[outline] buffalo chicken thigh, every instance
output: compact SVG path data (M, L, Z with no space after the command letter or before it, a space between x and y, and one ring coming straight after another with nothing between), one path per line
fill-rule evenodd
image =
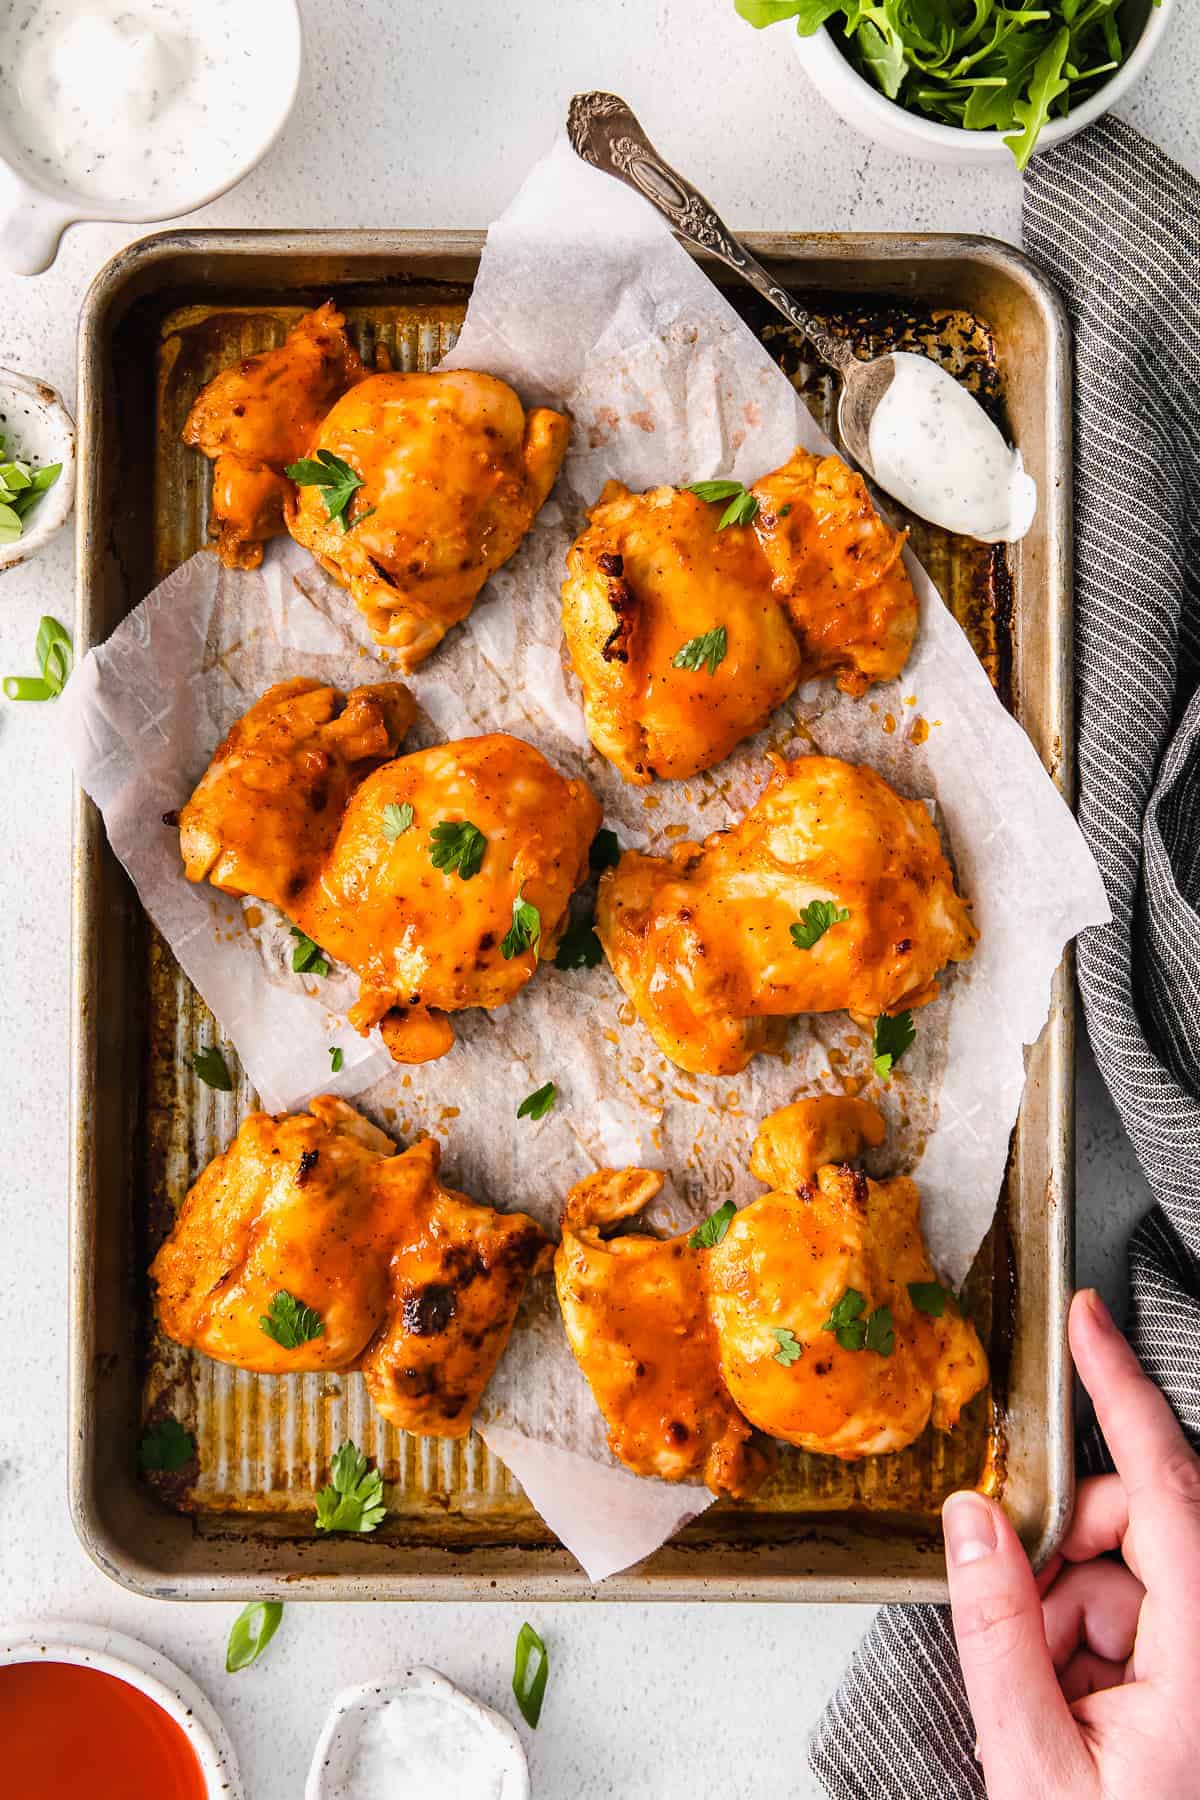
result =
M936 996L939 970L971 956L977 934L925 806L901 797L873 770L828 757L806 756L789 763L773 756L771 780L740 822L700 844L679 844L664 857L630 850L600 880L596 929L618 980L665 1056L692 1073L738 1073L757 1052L779 1048L792 1015L847 1010L859 1021L925 1004ZM813 901L833 907L837 918L806 949L795 938Z
M444 1054L454 1039L448 1014L470 1007L496 1008L512 998L554 951L566 923L571 893L587 874L589 847L601 820L600 806L584 782L563 777L525 741L495 733L395 756L414 709L406 688L394 683L354 690L344 701L336 690L299 679L270 689L232 728L180 817L181 851L189 880L207 879L223 891L272 901L328 957L357 973L361 994L349 1017L364 1036L376 1023L397 1062L422 1062Z
M846 1156L882 1141L883 1123L876 1110L830 1098L789 1106L763 1121L750 1167L775 1189L732 1215L713 1215L720 1228L665 1240L639 1234L602 1238L602 1230L634 1214L661 1186L662 1176L644 1170L601 1171L569 1195L555 1264L559 1298L569 1341L609 1427L610 1448L635 1473L671 1480L704 1480L714 1492L748 1497L773 1468L775 1438L847 1461L907 1447L927 1428L953 1429L965 1404L987 1384L987 1362L976 1333L934 1275L921 1238L918 1191L910 1179L874 1182L847 1163L812 1166L811 1157L833 1133Z
M214 461L210 527L221 561L230 568L255 568L261 563L264 542L284 531L284 502L292 490L284 470L303 456L313 435L333 404L367 373L345 333L343 316L329 301L298 322L281 346L249 357L222 371L205 387L190 410L182 440Z
M462 370L374 374L349 391L314 431L306 455L336 457L358 482L347 510L334 517L326 501L327 488L304 484L293 490L286 509L288 529L354 599L377 642L394 651L402 668L409 671L428 656L449 629L467 615L489 575L514 554L554 484L570 436L567 416L541 407L526 413L514 390L493 376Z
M152 1263L159 1323L169 1338L236 1367L267 1374L360 1369L380 1414L401 1429L436 1436L462 1437L507 1341L527 1277L549 1242L534 1220L523 1213L501 1214L445 1187L438 1179L439 1146L425 1139L399 1154L391 1140L342 1101L328 1095L313 1100L308 1114L247 1117L231 1147L208 1166L187 1195L173 1231ZM292 1321L303 1308L301 1331L267 1330L281 1314Z
M692 775L721 761L740 741L758 730L801 681L828 674L852 695L900 674L913 644L919 608L901 556L904 538L879 519L861 478L835 457L819 458L800 450L745 494L747 522L724 522L724 506L706 502L693 491L662 487L638 494L610 481L589 516L589 524L568 553L561 609L567 645L582 688L587 730L595 746L633 783Z

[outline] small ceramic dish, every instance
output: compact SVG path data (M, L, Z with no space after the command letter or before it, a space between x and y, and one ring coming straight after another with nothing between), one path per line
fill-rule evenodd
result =
M143 224L186 215L230 190L258 164L281 135L296 99L302 64L302 31L298 0L250 0L249 8L212 7L203 0L174 0L170 23L186 22L186 32L174 32L173 46L183 42L203 53L203 68L232 66L231 59L251 54L245 31L250 19L264 77L250 85L250 104L236 123L215 118L205 135L206 161L203 170L196 167L194 123L167 147L173 152L173 174L149 142L135 191L107 191L100 176L88 187L73 186L43 147L23 141L17 129L17 98L23 92L13 58L0 56L0 266L25 276L40 273L53 262L64 229L83 219ZM31 10L36 29L45 29L38 0L0 0L0 44L21 37L21 25ZM109 5L101 22L133 31L147 23L135 10ZM127 143L138 144L139 124L129 122ZM102 92L108 70L97 69L96 85ZM144 56L144 37L134 48ZM86 138L86 122L75 128Z
M409 1699L420 1703L420 1714L413 1724L414 1737L426 1735L434 1708L444 1713L443 1747L450 1737L490 1749L494 1759L491 1790L499 1800L530 1800L531 1791L527 1759L517 1732L500 1714L464 1693L438 1671L418 1665L394 1680L348 1688L337 1695L315 1751L305 1789L305 1800L357 1800L371 1790L363 1786L363 1773L354 1767L365 1739L391 1702ZM394 1792L410 1791L396 1784Z
M838 46L836 22L805 38L792 32L793 44L807 76L844 121L891 149L940 163L1015 168L1011 149L999 130L971 131L941 124L888 99L875 84L859 74ZM1036 144L1038 153L1067 141L1114 107L1143 74L1167 31L1175 1L1127 0L1123 16L1138 34L1132 50L1106 83L1065 117L1053 119L1043 129Z
M0 571L28 560L55 534L69 516L74 502L76 482L76 427L58 391L46 383L0 367L0 435L6 442L6 455L42 468L60 462L63 469L57 481L28 513L22 535L11 543L0 543Z
M66 1621L49 1623L23 1622L4 1627L0 1634L0 1667L38 1662L82 1665L130 1684L157 1705L184 1734L200 1767L208 1800L245 1800L234 1749L220 1719L202 1691L168 1658L122 1633ZM88 1786L81 1773L81 1793Z

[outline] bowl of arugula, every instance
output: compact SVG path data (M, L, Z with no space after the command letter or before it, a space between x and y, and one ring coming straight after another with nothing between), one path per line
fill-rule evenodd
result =
M794 42L808 76L843 119L893 149L940 162L1025 167L1031 155L1065 141L1109 110L1140 77L1161 41L1175 0L734 0L738 14L757 28L788 22L795 27Z

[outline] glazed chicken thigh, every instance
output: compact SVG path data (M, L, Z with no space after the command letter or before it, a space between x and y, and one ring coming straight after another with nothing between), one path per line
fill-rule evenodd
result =
M664 857L628 850L600 882L595 928L618 980L664 1055L693 1073L737 1073L759 1052L780 1047L791 1015L847 1010L859 1021L923 1005L936 997L938 971L971 955L977 934L924 805L901 797L873 769L810 755L791 762L772 757L772 775L759 799L739 823L699 844L679 844ZM792 932L813 900L830 903L844 914L808 948L799 947Z
M794 1106L762 1121L750 1166L776 1188L737 1212L721 1242L705 1253L705 1280L725 1384L740 1411L760 1429L805 1449L850 1460L905 1448L932 1422L941 1431L953 1429L965 1404L987 1384L987 1363L978 1335L937 1281L921 1238L919 1189L907 1176L877 1183L844 1163L810 1171L802 1132L798 1146Z
M464 370L372 375L348 392L313 433L305 455L332 454L361 481L344 516L332 518L321 487L300 486L286 508L288 529L350 593L378 642L396 652L401 668L409 671L428 656L449 629L467 615L489 575L514 554L551 489L566 450L570 426L566 416L541 407L526 413L513 389L496 377Z
M605 1238L602 1231L637 1213L662 1186L662 1176L648 1170L600 1171L578 1184L568 1196L555 1263L557 1292L568 1339L608 1425L611 1451L634 1473L674 1481L703 1480L713 1492L747 1497L755 1492L774 1466L774 1449L755 1434L729 1398L720 1373L715 1335L708 1319L697 1256L686 1235L666 1240L642 1234Z
M581 681L587 729L594 745L633 783L692 775L719 762L805 680L829 674L852 695L901 673L911 649L918 620L917 602L901 557L904 538L878 518L862 480L836 457L819 458L799 449L786 464L750 489L753 521L722 525L723 508L687 491L663 486L637 495L616 482L608 483L568 556L562 596L563 627L573 666Z
M231 1147L212 1162L189 1191L173 1230L152 1264L160 1326L175 1341L239 1368L271 1374L361 1369L379 1412L400 1429L436 1436L462 1437L508 1338L528 1275L549 1242L533 1218L477 1205L438 1181L439 1145L424 1139L400 1154L388 1137L341 1100L328 1095L311 1101L309 1114L247 1117ZM281 1295L313 1311L319 1331L292 1347L266 1331Z
M500 733L394 756L415 709L407 690L395 682L354 690L346 699L315 682L296 680L270 689L232 728L180 817L180 845L188 879L273 902L330 958L355 970L361 986L350 1020L365 1035L376 1023L397 1062L422 1062L444 1054L454 1040L448 1014L473 1006L496 1008L512 998L554 951L567 919L571 893L587 874L589 849L602 815L587 784L561 776L531 744Z
M612 1452L635 1473L682 1481L703 1479L714 1492L750 1496L774 1466L773 1438L846 1460L905 1448L930 1424L949 1432L965 1406L987 1383L987 1361L976 1333L934 1275L920 1233L918 1188L906 1177L876 1183L846 1163L813 1165L812 1157L833 1141L849 1156L883 1140L883 1120L867 1103L832 1096L790 1105L763 1121L754 1146L751 1170L775 1189L719 1222L720 1229L663 1240L643 1234L602 1239L602 1228L634 1215L661 1187L662 1176L645 1170L600 1171L569 1194L554 1268L567 1337L607 1423Z
M203 390L192 407L183 432L183 441L214 461L210 527L221 561L230 568L255 568L261 563L264 542L284 531L284 500L292 490L284 470L302 456L313 434L334 403L367 372L345 333L345 317L328 302L300 320L280 347L247 358L218 374Z

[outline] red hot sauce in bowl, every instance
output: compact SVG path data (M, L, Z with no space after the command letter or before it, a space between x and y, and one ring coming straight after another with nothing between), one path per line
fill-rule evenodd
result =
M26 1800L103 1800L207 1800L208 1790L203 1771L183 1729L150 1697L124 1680L85 1665L40 1660L0 1665L0 1744L3 1748L3 1791Z

